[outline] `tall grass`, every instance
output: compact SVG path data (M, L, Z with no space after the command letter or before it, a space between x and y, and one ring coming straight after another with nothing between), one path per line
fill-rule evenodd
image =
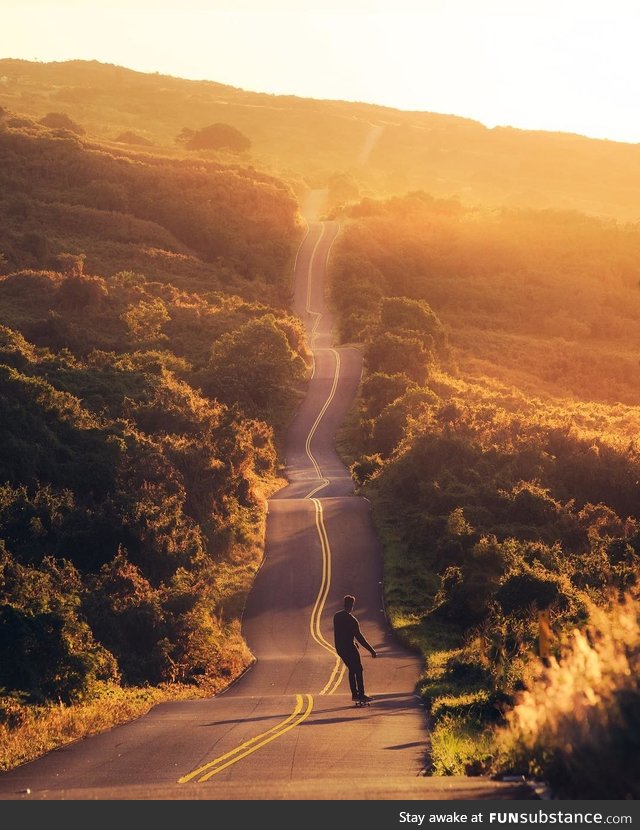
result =
M531 672L527 680L527 687L508 716L506 727L498 732L497 744L503 770L544 776L559 798L601 798L616 799L640 797L640 612L640 602L628 596L622 602L612 602L608 608L591 608L589 627L584 630L574 630L562 649L559 661L552 659L549 666Z

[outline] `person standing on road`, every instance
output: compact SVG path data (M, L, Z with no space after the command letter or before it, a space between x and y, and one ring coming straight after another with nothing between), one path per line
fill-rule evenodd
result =
M374 659L378 655L361 632L358 620L351 613L355 603L355 597L347 594L344 598L344 609L336 613L333 618L335 647L337 653L347 667L349 674L349 680L352 696L352 700L357 701L368 702L372 699L365 694L363 676L363 669L359 651L358 643L365 647L371 654Z

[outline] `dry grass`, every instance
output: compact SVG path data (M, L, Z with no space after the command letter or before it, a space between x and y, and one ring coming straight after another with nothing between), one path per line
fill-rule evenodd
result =
M177 684L168 684L157 687L137 687L124 689L112 684L104 686L99 696L89 702L68 706L55 704L44 706L23 705L12 700L0 699L0 712L4 717L4 722L0 724L0 771L5 771L32 760L58 747L103 731L145 715L153 706L164 702L208 697L227 685L228 680L200 687Z
M585 631L574 630L558 661L552 660L549 666L531 673L526 687L508 718L508 726L497 735L501 769L545 776L560 797L587 798L636 798L640 796L640 775L637 764L640 748L640 602L628 597L622 602L612 603L608 609L592 608L590 626Z

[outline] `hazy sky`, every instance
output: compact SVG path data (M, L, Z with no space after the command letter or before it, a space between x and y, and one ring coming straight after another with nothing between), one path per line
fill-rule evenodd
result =
M640 143L640 3L631 0L389 0L175 0L0 0L0 56L42 60L95 59L144 71L154 71L189 78L213 80L256 91L362 101L467 116L491 126L498 124L565 131Z

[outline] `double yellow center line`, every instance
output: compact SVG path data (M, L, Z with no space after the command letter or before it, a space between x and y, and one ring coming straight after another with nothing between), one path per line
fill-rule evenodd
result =
M335 663L329 680L320 693L322 695L335 693L344 675L345 667L336 653L334 648L324 637L322 633L320 623L331 582L331 552L325 524L322 504L318 499L312 498L315 508L315 520L322 551L322 572L321 585L312 612L310 622L311 635L317 643L335 657Z
M335 369L331 389L306 438L305 447L306 453L320 481L306 496L312 500L315 506L315 520L322 551L322 577L320 589L313 608L310 623L311 635L317 643L336 658L329 680L320 692L320 695L334 694L344 677L345 667L332 645L322 635L320 623L322 614L331 583L331 551L324 520L324 515L321 502L314 496L331 482L325 477L311 449L311 442L322 419L335 396L340 376L341 362L339 351L329 347L335 358ZM323 223L321 232L314 246L308 267L306 309L307 313L315 318L311 333L312 349L322 314L311 307L311 292L313 267L317 251L325 235L327 225ZM312 378L316 368L315 355ZM329 251L333 245L332 241Z
M278 724L270 729L255 736L232 750L200 767L179 779L177 783L184 784L197 778L199 783L204 783L220 772L280 737L303 722L311 713L313 706L313 697L309 694L303 695L297 694L296 699L296 705L292 713Z
M323 508L319 499L312 497L331 482L323 475L320 467L311 450L311 441L336 392L340 373L340 354L334 349L330 349L335 356L336 366L332 386L328 397L309 431L305 444L305 450L321 482L306 495L315 506L315 522L322 549L322 575L320 588L313 607L310 620L310 631L312 638L336 659L328 681L319 694L330 695L336 691L344 677L345 667L332 646L324 637L321 630L321 619L331 583L331 550L325 525ZM253 737L226 753L192 771L178 780L181 785L196 780L202 784L214 776L275 740L302 723L310 714L313 708L313 698L311 694L297 694L295 707L292 713L275 726ZM316 253L327 227L323 224L322 231L315 244L310 258L307 289L307 312L315 317L311 340L313 341L322 314L311 310L311 272Z
M331 390L315 420L307 436L305 444L305 451L315 471L317 477L322 481L306 495L309 499L331 482L324 476L318 463L311 450L311 442L319 425L335 395L340 375L340 356L336 349L328 348L327 351L331 351L334 356L336 363ZM309 262L307 279L306 312L315 319L311 330L310 339L312 351L322 313L312 309L311 293L313 268L317 252L326 232L326 224L323 223L321 232L314 246ZM316 367L316 359L314 353L312 379L315 375Z

